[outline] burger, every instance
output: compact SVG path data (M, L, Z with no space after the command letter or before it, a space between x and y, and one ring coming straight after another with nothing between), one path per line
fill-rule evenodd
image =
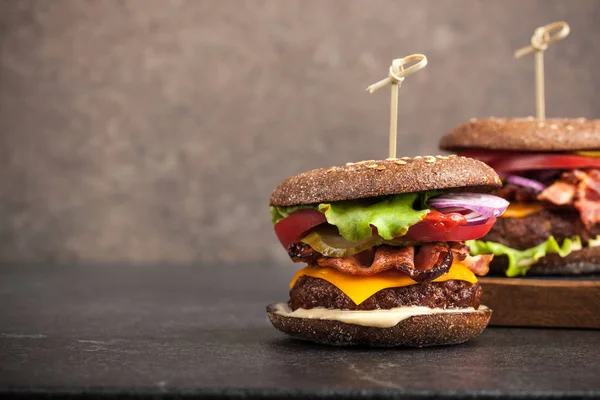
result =
M525 275L574 275L600 272L600 169L600 120L572 119L549 119L542 121L530 117L518 119L493 118L481 120L472 119L443 136L440 142L441 148L483 161L496 170L503 180L503 187L496 190L492 193L510 202L508 209L483 238L466 242L472 255L493 253L497 256L491 266L493 273L513 277Z
M267 312L271 322L279 330L296 338L331 345L404 346L418 347L461 343L479 335L489 322L492 311L480 303L483 292L476 276L486 274L493 255L481 254L473 257L464 241L480 238L487 234L500 214L507 208L509 202L486 193L501 187L501 181L492 168L477 160L455 156L421 157L364 161L337 167L316 169L287 178L271 194L270 203L275 233L293 262L306 264L291 280L289 301L267 306Z

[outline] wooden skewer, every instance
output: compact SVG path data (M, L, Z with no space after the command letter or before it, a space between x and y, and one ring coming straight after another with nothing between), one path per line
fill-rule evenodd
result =
M570 27L565 21L557 21L536 29L531 39L531 45L521 48L515 52L515 57L520 58L535 51L536 97L536 112L538 120L545 120L545 99L544 76L544 64L543 53L548 47L550 43L565 38L570 32Z
M390 121L389 146L389 158L396 158L398 107L399 88L405 77L414 73L423 68L427 65L427 59L425 55L421 54L413 54L406 57L393 60L389 70L388 77L369 86L366 90L372 93L390 84L391 86ZM415 61L415 63L405 69L404 66Z

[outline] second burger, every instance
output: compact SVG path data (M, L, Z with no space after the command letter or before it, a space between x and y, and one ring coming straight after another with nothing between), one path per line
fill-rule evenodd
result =
M600 120L574 119L548 119L542 121L530 117L526 118L505 118L473 119L449 132L441 139L440 147L485 162L497 171L502 178L504 186L493 193L511 202L509 208L483 239L469 242L472 254L491 253L497 255L492 264L492 272L504 273L509 277L524 275L570 275L600 272L600 141Z

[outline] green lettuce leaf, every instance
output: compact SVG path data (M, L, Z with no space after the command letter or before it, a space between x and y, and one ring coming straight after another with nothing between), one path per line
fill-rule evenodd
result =
M337 226L341 236L352 242L356 242L372 236L372 226L376 227L379 235L387 241L407 233L409 227L418 223L424 218L428 210L416 210L412 207L418 197L417 192L399 195L391 196L384 200L370 205L365 205L364 201L346 201L319 205L319 211L324 213L328 223Z
M515 277L521 275L525 275L532 264L548 254L557 253L563 258L573 251L580 250L582 246L579 236L575 236L564 240L561 247L552 235L547 240L534 247L523 250L517 250L495 242L486 242L478 240L471 240L464 242L470 249L471 255L487 254L491 253L498 256L507 255L509 262L506 272L506 277Z
M428 202L430 198L438 196L449 192L449 190L438 189L436 190L431 190L419 193L419 205L421 209L429 209L429 205L426 203Z
M328 223L336 226L341 236L352 242L357 242L372 236L372 226L376 227L380 236L387 240L404 235L412 225L418 224L426 215L429 209L416 210L414 207L422 204L422 197L429 198L438 193L432 193L426 192L402 194L382 198L375 202L371 200L359 200L343 201L313 205L305 205L290 207L271 207L271 213L274 224L296 211L309 208L316 209L324 214Z
M297 211L304 209L318 209L318 206L314 205L298 205L300 206L281 207L277 207L271 206L270 209L273 224L275 224L282 219L287 217L291 214Z

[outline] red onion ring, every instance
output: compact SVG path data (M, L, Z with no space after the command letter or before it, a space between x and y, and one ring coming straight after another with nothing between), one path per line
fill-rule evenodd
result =
M535 190L536 192L540 192L544 190L546 186L540 182L530 179L519 176L513 175L509 175L506 177L506 181L513 184Z
M509 204L507 200L494 195L475 193L448 193L430 199L428 202L430 206L441 212L446 212L446 210L458 207L467 209L477 213L485 218L498 217L505 211Z

